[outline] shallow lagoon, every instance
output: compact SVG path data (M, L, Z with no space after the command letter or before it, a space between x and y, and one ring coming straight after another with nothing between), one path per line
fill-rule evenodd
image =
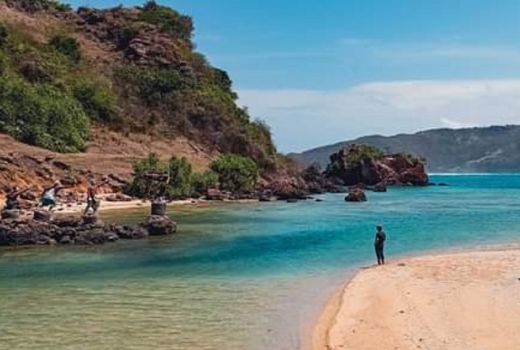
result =
M506 175L450 176L433 176L433 182L449 182L449 187L395 188L386 193L368 193L369 202L346 204L340 194L323 195L324 202L308 201L290 204L284 202L176 208L169 214L179 222L180 232L172 237L120 243L98 247L54 247L0 250L0 348L11 349L254 349L300 349L321 307L332 291L358 267L373 263L372 243L374 226L382 222L388 234L387 256L394 256L419 253L426 250L453 249L499 243L519 242L520 227L520 175ZM103 214L106 221L138 222L147 214L143 209L115 214Z

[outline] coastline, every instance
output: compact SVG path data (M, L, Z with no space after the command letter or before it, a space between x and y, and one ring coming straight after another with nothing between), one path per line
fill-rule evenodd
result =
M98 213L112 212L116 211L140 209L145 208L149 209L151 205L151 201L149 200L133 199L129 201L108 201L103 197L101 197L101 204L98 210ZM189 198L191 199L179 200L175 200L167 203L168 208L172 207L192 205L196 206L211 205L220 205L226 203L256 203L260 201L251 199L233 200L210 200ZM78 215L82 213L86 206L85 203L70 203L66 204L58 204L53 211L53 213L59 216L66 215ZM4 203L0 200L0 209Z
M520 329L520 295L520 275L515 269L520 263L520 245L514 244L443 253L435 253L398 259L382 267L374 266L361 270L339 288L326 304L312 333L312 350L348 349L392 349L441 348L445 349L478 348L483 345L496 349L507 349L520 348L520 340L515 338L514 329Z

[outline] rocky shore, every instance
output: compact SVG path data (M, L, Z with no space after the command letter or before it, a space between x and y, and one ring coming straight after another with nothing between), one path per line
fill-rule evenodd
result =
M50 213L45 211L36 211L33 219L19 219L15 213L5 214L0 224L0 246L46 245L63 244L90 245L102 244L122 240L142 239L150 236L167 235L175 233L177 229L176 223L167 217L158 215L151 215L142 224L133 226L105 223L96 216L92 215L85 216L81 218L69 216L65 217L51 217Z

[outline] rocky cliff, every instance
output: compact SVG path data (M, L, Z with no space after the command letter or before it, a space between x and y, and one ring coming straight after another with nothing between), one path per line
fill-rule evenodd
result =
M346 186L365 185L371 186L376 185L398 185L421 186L428 185L429 181L423 162L417 158L407 154L385 154L381 151L375 148L363 145L353 144L340 150L330 156L330 162L325 172L325 176L332 179L337 179L341 184Z

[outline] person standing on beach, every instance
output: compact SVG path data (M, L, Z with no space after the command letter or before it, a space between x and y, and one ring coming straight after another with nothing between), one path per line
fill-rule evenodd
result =
M384 231L382 226L378 225L376 228L376 232L374 244L377 259L378 265L383 265L385 264L384 251L384 244L386 240L386 235Z

